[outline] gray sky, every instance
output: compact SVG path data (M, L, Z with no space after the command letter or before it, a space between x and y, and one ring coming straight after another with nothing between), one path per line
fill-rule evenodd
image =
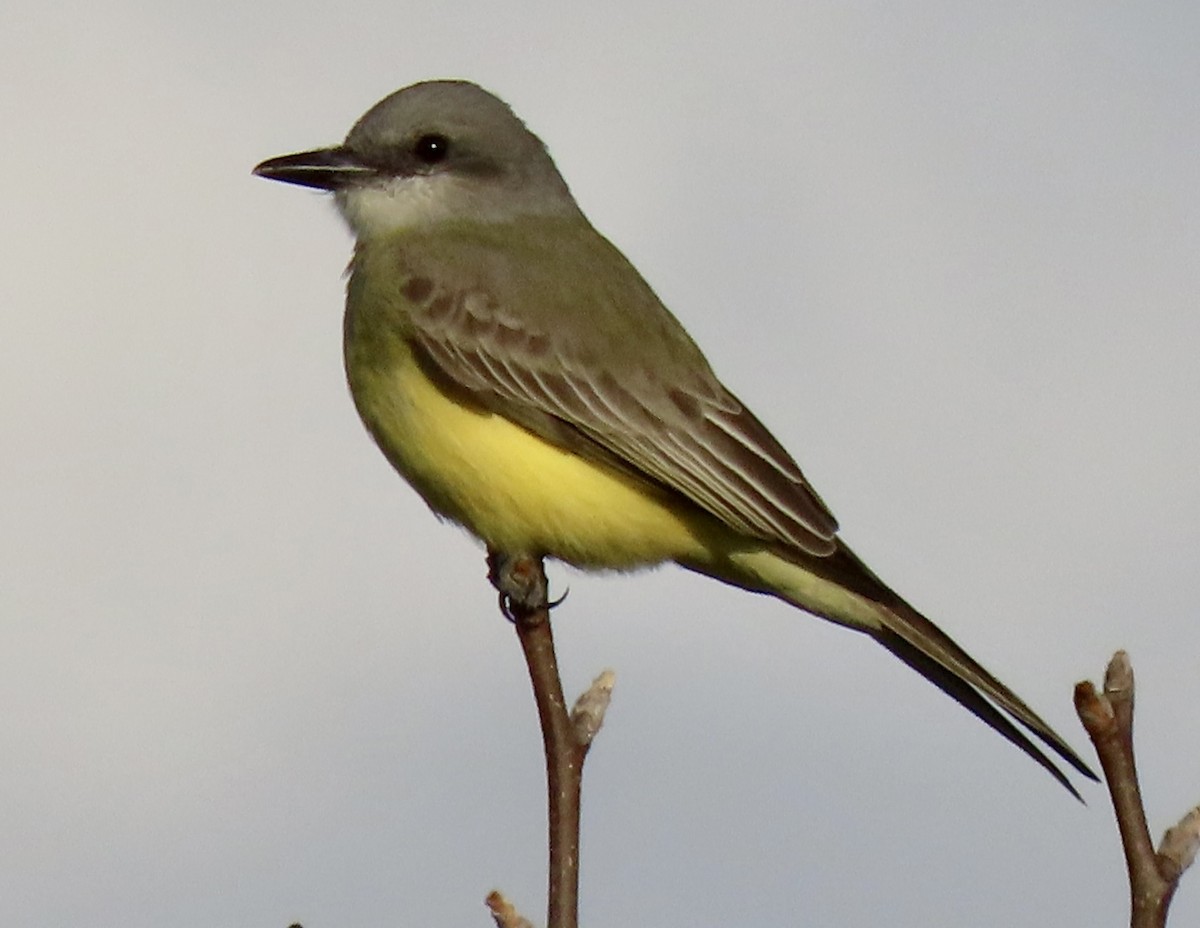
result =
M629 255L705 348L718 371L794 452L863 558L1092 756L1070 706L1071 687L1125 646L1139 676L1138 747L1155 837L1199 798L1200 318L1200 74L1195 3L889 4L453 4L19 3L0 35L5 193L0 284L0 514L0 925L165 926L489 925L481 899L497 885L540 921L543 895L543 784L535 718L515 638L496 612L477 545L434 519L377 454L355 417L340 371L341 288L350 239L322 197L250 177L261 158L337 141L368 105L400 86L431 77L468 77L501 94L548 144L586 212ZM1126 918L1121 856L1104 791L1088 785L1080 807L1028 760L867 640L676 569L626 577L589 577L554 566L551 583L572 593L556 616L564 674L573 693L606 665L619 674L613 707L586 773L583 914L588 925L1116 925ZM1174 925L1200 922L1200 877L1191 874L1177 899Z

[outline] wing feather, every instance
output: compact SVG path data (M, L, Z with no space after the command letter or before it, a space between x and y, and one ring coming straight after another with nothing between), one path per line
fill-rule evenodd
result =
M499 286L456 287L423 271L420 279L431 284L406 287L407 294L423 296L411 306L412 342L439 374L489 407L538 432L539 417L550 417L618 459L627 468L677 492L741 532L818 555L832 552L837 524L793 460L763 425L719 383L702 357L647 287L640 297L652 301L649 326L624 330L625 343L604 332L592 344L573 327L567 333L525 317L511 301L522 297ZM563 433L555 427L542 435L553 442ZM635 363L646 358L665 359L663 364ZM679 359L679 344L690 350L687 358Z

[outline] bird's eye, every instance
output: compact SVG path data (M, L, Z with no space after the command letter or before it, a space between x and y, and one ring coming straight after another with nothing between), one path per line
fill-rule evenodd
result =
M436 164L444 160L448 153L449 147L449 141L445 136L438 134L425 134L418 138L414 147L414 152L418 159L429 165Z

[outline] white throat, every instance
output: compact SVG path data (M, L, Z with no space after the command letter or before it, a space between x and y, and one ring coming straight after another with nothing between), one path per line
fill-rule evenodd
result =
M395 177L378 184L346 187L335 194L336 207L359 240L386 235L399 230L426 227L449 221L507 222L524 215L570 215L579 211L568 195L537 196L499 184L484 184L445 174L426 176Z
M425 226L450 219L462 208L461 197L455 195L458 191L446 189L452 179L445 177L417 177L389 179L385 184L348 187L335 193L335 202L342 216L358 239L377 237L401 229Z

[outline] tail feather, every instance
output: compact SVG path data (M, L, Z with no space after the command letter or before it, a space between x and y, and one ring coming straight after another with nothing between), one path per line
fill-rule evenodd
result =
M884 627L871 634L883 646L1002 735L1019 747L1050 772L1074 795L1080 796L1053 763L995 707L1002 708L1081 775L1096 781L1096 775L1050 726L1009 689L978 663L933 623L910 607L887 607L884 612Z
M723 558L684 565L746 589L773 594L809 612L867 634L1043 767L1076 798L1082 798L1063 772L1014 722L1018 723L1078 773L1092 780L1099 779L1055 731L1019 698L944 633L883 583L841 540L834 552L826 557L780 547L752 550L731 550Z
M888 628L872 636L894 655L969 711L999 734L1024 752L1048 772L1081 803L1082 796L1059 768L1006 716L969 684L898 634ZM1053 731L1046 735L1034 729L1034 733L1047 742L1069 763L1086 776L1095 779L1095 775L1065 746L1055 745Z

